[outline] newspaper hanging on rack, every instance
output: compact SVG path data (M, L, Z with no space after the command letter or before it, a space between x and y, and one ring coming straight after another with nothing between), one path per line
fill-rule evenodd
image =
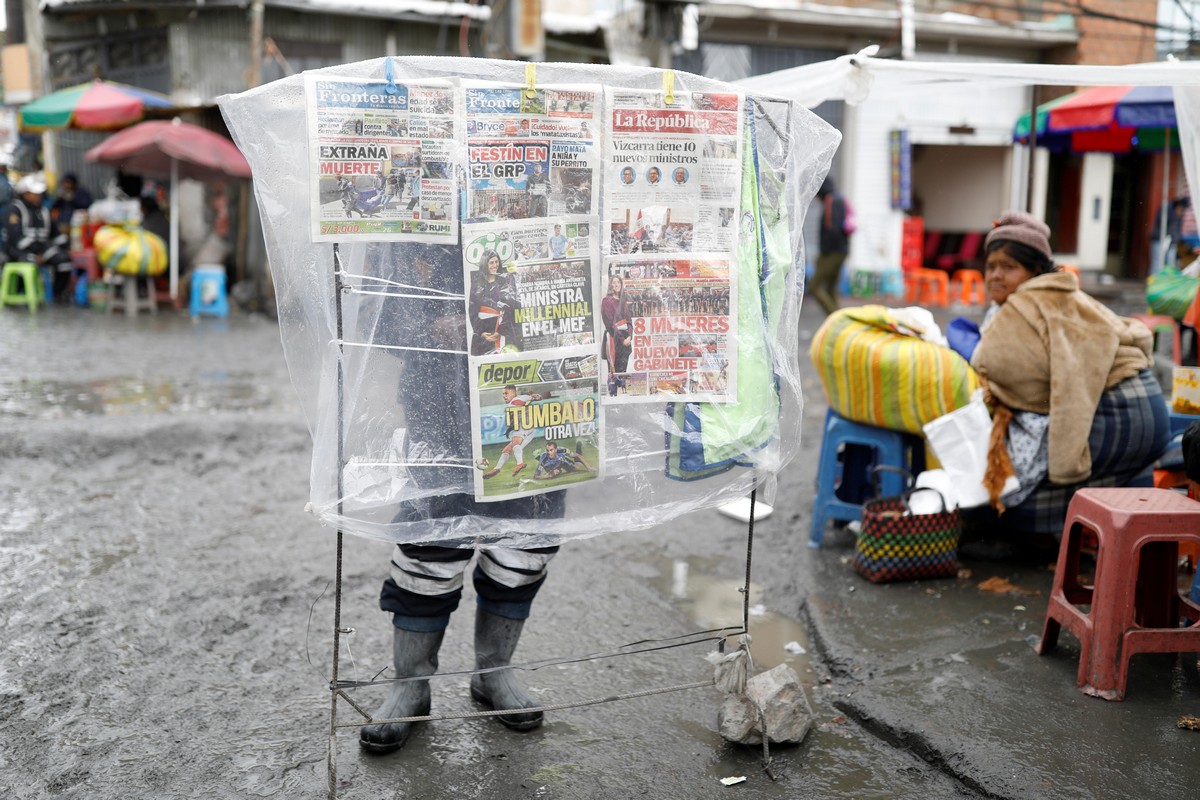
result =
M464 88L468 162L467 222L476 222L596 214L596 179L600 87L587 85L569 86L546 85L531 89L517 85L467 83Z
M593 347L560 348L551 354L528 355L516 354L485 361L473 359L470 373L472 429L478 432L473 443L476 500L487 502L559 490L568 486L602 478L602 410L600 402L598 361Z
M602 302L604 375L608 403L659 402L665 399L714 402L736 402L736 296L737 288L731 264L734 257L742 179L741 158L744 97L737 93L681 92L669 98L664 93L608 88L606 95L611 129L606 149L605 232L601 246L607 252L605 296Z
M398 241L454 244L458 239L458 197L455 179L456 121L455 82L403 83L305 76L311 183L311 229L313 241Z
M550 219L508 221L464 226L463 243L464 285L468 287L467 313L471 355L478 357L597 344L596 301L593 269L598 257L593 217L557 217Z
M605 372L606 403L627 403L683 399L700 402L733 402L736 398L734 377L737 370L736 281L731 279L731 261L723 255L695 256L684 258L644 256L609 259L606 272L609 291L600 305L605 326L618 331L605 337L605 360L615 366Z

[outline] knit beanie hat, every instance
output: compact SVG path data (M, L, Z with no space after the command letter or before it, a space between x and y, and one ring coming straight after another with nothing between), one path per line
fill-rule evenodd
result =
M985 242L985 249L994 241L1002 240L1018 242L1028 246L1041 253L1049 260L1052 256L1049 242L1050 230L1048 226L1031 214L1023 211L1010 210L1002 213L999 219L994 222L992 230L988 233Z

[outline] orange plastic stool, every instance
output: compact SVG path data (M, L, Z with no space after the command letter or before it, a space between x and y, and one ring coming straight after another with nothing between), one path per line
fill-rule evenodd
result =
M906 303L916 303L927 306L934 305L944 307L949 304L949 275L944 271L936 269L921 268L905 273L906 287Z
M1087 694L1110 700L1124 700L1130 659L1135 653L1200 652L1200 608L1179 592L1177 570L1179 541L1200 542L1200 504L1175 491L1151 488L1097 488L1077 490L1069 506L1042 637L1036 649L1042 655L1055 648L1061 627L1067 627L1082 645L1076 684ZM1079 580L1080 545L1089 532L1098 542L1094 586L1085 586ZM1188 624L1177 626L1182 617Z
M986 305L987 301L986 287L984 283L984 276L980 271L972 269L963 269L956 272L950 283L950 295L965 305Z
M1173 336L1172 362L1176 365L1181 365L1181 335L1178 322L1172 317L1165 315L1143 314L1132 314L1131 318L1142 322L1151 332L1157 346L1157 337L1161 330L1169 333ZM1153 348L1157 352L1157 347Z

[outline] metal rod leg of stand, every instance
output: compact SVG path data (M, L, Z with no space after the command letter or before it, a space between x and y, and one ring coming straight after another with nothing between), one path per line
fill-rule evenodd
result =
M341 629L340 621L341 585L343 532L339 529L337 533L337 567L334 621L334 642L332 664L330 723L327 760L328 794L330 800L336 800L337 769L336 765L337 749L337 714L339 670L340 637Z

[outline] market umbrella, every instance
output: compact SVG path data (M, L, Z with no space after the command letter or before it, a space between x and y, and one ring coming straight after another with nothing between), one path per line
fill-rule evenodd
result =
M1037 145L1054 151L1123 153L1133 150L1160 150L1169 143L1173 148L1179 146L1174 113L1173 97L1170 87L1094 87L1051 100L1038 106L1036 120ZM1013 141L1028 144L1030 134L1030 113L1018 118L1013 131Z
M1163 195L1160 208L1160 230L1165 241L1170 167L1170 149L1180 147L1172 88L1168 86L1098 86L1081 90L1038 106L1036 120L1037 144L1054 151L1125 153L1134 150L1162 150L1164 154ZM1014 141L1027 143L1030 135L1030 114L1023 114L1014 127Z
M169 97L155 92L123 84L98 79L93 81L57 91L26 104L19 109L19 127L25 132L38 132L71 128L89 130L115 130L139 121L149 112L171 110L177 106Z
M106 164L129 173L170 180L170 293L173 298L178 295L178 226L179 222L177 182L181 177L204 181L226 178L250 179L251 170L244 156L231 141L216 133L177 119L170 121L147 121L118 132L85 153L86 160Z
M1150 129L1168 133L1177 127L1173 89L1168 86L1099 86L1076 92L1048 113L1047 126L1050 131L1069 132L1074 136L1104 136L1115 132L1118 143L1122 138L1132 138L1133 143L1151 145ZM1169 186L1171 138L1165 134L1156 144L1164 151L1164 167L1162 197L1160 207L1160 232L1164 244L1167 237L1166 227Z
M1177 126L1172 88L1165 86L1099 86L1079 91L1061 99L1064 100L1049 111L1048 128L1053 131L1066 131L1108 128L1114 125L1127 128L1168 128Z

